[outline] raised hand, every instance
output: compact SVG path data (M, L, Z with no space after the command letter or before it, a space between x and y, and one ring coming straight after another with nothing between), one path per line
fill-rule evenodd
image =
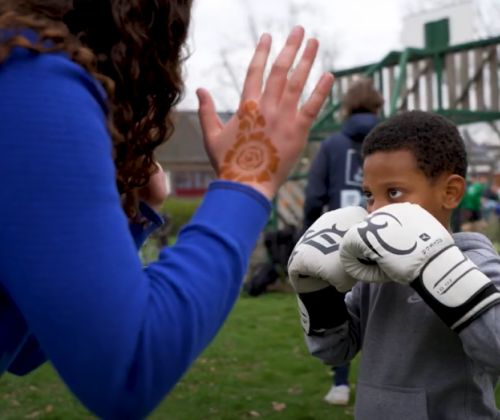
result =
M238 182L252 186L269 198L273 197L276 191L287 178L306 143L310 129L331 89L333 82L333 76L327 73L322 76L311 96L299 111L298 107L300 98L318 52L318 41L314 39L308 40L303 55L289 78L288 75L304 38L304 28L297 27L292 30L285 45L273 65L264 90L262 93L264 73L271 46L271 37L267 33L262 36L248 70L241 101L238 111L224 127L217 116L213 100L209 93L202 89L197 91L200 103L199 113L207 152L220 179Z

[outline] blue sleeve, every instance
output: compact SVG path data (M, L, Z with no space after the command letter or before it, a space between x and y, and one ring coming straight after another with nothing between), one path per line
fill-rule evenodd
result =
M9 367L8 372L18 376L26 375L36 369L47 361L47 358L45 354L42 350L38 341L35 336L31 334L15 359Z
M307 186L305 192L304 217L303 230L306 231L322 214L324 206L328 203L329 177L329 167L331 164L327 147L329 142L327 138L322 144L314 159L309 173Z
M139 207L139 211L142 216L147 220L145 224L130 224L129 228L137 250L141 250L140 249L146 240L151 234L153 232L164 224L162 217L150 207L143 202L140 202Z
M93 81L84 70L63 57L52 55L29 56L8 61L0 73L0 177L10 182L0 182L0 195L4 203L0 208L0 283L16 304L42 348L72 392L94 413L105 420L143 419L156 407L215 336L236 301L251 253L269 216L271 203L252 188L229 182L213 182L193 220L180 232L177 244L162 251L159 260L143 270L116 188L111 141L107 131L102 101Z
M47 361L47 357L40 347L39 343L35 336L31 334L15 359L9 367L8 371L15 375L22 376L27 374L36 369ZM140 215L147 219L145 224L130 224L129 229L138 251L152 232L164 224L163 220L159 214L142 201L139 206Z

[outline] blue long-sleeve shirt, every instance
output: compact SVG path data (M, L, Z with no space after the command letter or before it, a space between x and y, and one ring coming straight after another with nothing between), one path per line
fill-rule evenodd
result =
M100 88L87 72L60 53L37 55L18 48L0 70L0 239L0 372L13 367L22 374L37 366L37 355L42 349L73 393L94 413L104 419L141 419L148 415L172 388L216 334L235 302L252 251L269 216L270 202L257 191L236 183L214 181L191 222L180 232L176 245L162 250L158 261L143 269L117 192L111 142L106 126L105 98ZM22 354L12 364L12 356L20 350Z
M23 339L16 346L16 340L12 341L12 350L3 353L3 361L4 369L0 363L0 373L6 369L11 373L19 376L26 375L47 361L47 357L41 348L39 342L26 326ZM147 220L146 224L130 224L129 229L136 247L138 251L151 233L164 224L164 222L160 215L144 203L140 201L139 207L140 215ZM22 332L23 329L19 327L16 323L11 323L12 319L5 319L16 327L17 332Z

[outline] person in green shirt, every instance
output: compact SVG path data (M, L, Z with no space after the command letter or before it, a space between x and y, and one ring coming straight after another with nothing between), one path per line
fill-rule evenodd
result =
M465 211L465 222L473 229L465 229L465 225L463 230L481 230L482 223L482 199L484 188L483 183L479 180L477 176L473 176L472 181L467 187L461 205Z

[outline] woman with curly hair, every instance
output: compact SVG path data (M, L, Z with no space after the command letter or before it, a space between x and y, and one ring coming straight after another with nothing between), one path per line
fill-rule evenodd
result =
M146 417L168 393L219 330L237 298L249 258L271 210L270 200L288 175L307 139L309 130L332 86L332 75L323 75L310 99L297 111L298 101L317 53L318 41L310 39L292 75L288 74L305 36L302 27L295 28L273 66L264 90L263 75L272 42L269 35L262 36L249 68L239 110L224 127L218 118L212 99L206 90L199 90L200 116L206 148L219 180L212 183L197 213L179 235L177 245L162 250L158 261L143 269L136 250L162 221L157 211L165 197L163 178L154 159L154 150L172 134L171 110L181 99L183 84L181 69L190 19L192 0L0 0L0 229L0 371L23 376L49 359L63 380L84 405L103 419L140 419Z

